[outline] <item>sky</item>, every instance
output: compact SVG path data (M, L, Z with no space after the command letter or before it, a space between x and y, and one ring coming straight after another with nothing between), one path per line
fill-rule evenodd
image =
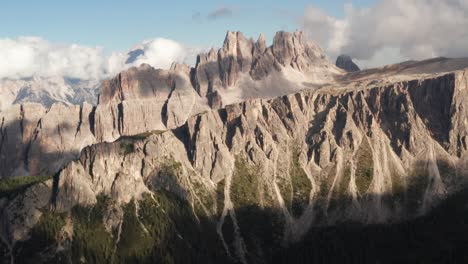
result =
M293 31L300 28L300 21L306 7L313 3L335 16L343 17L343 5L352 1L340 0L317 0L313 1L297 0L291 1L281 0L193 1L174 0L170 1L144 0L74 0L70 1L56 0L2 0L0 11L0 37L39 36L53 42L70 43L92 46L102 46L108 51L128 49L142 40L160 37L171 39L188 45L207 46L219 46L223 40L227 30L242 31L245 35L255 37L263 32L270 40L276 31L283 30ZM353 1L355 6L366 6L372 3L372 0Z
M59 75L81 79L106 78L126 68L147 62L155 67L168 68L172 61L194 64L197 53L222 45L226 31L241 31L247 36L255 39L263 32L269 42L278 30L292 31L304 30L309 38L320 44L332 61L340 54L351 55L363 69L413 59L422 59L440 56L453 57L468 57L468 0L296 0L292 1L280 0L195 1L117 0L82 0L78 1L48 0L2 0L0 8L0 78L22 78L34 75L45 76ZM135 51L140 55L130 60L129 51Z

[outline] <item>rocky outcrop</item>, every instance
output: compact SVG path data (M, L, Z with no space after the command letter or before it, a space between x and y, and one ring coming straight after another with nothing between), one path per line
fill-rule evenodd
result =
M360 69L353 61L350 56L346 55L339 55L336 61L336 66L341 69L345 70L347 72L355 72L360 71Z
M267 47L263 35L255 42L239 33L229 32L222 49L199 55L196 68L176 63L168 70L157 70L147 65L130 69L103 83L98 105L69 106L55 103L49 110L38 104L17 105L0 113L0 178L28 175L50 175L49 179L40 183L31 183L6 192L0 188L0 251L13 256L26 252L38 234L44 249L36 254L52 263L60 253L81 261L88 257L87 252L99 253L105 250L104 259L122 254L146 254L157 248L156 256L162 258L161 252L180 252L180 241L198 241L182 249L198 251L198 243L203 240L234 262L255 263L272 256L271 249L300 241L312 228L351 223L371 224L396 223L424 215L443 200L466 186L468 173L468 72L464 61L443 59L399 64L345 75L327 62L319 48L306 40L303 34L278 32L271 47ZM205 259L195 255L191 261L205 263ZM225 262L215 256L209 263ZM171 244L168 250L160 250L164 244ZM86 230L101 233L95 237Z
M98 142L107 141L113 141L119 137L138 134L156 130L161 131L177 127L184 123L188 117L209 109L205 99L201 98L193 88L190 79L190 70L188 66L180 64L173 64L170 70L157 70L148 65L143 65L138 68L132 68L128 71L120 73L116 78L103 83L95 116L96 126L96 135Z
M39 105L26 103L1 112L0 116L4 121L2 128L2 158L0 169L0 178L23 175L53 174L60 169L62 165L75 158L83 147L100 142L112 142L122 136L129 136L154 131L163 131L181 126L190 117L213 108L220 108L227 104L253 98L268 98L293 92L309 87L311 79L318 83L330 81L340 72L326 61L320 48L306 39L301 32L291 33L281 32L277 34L271 47L266 46L264 37L260 36L257 42L246 38L239 32L228 32L222 48L217 51L213 49L207 54L199 54L195 68L176 63L168 70L155 69L148 65L132 68L119 74L114 78L103 82L99 94L98 105L94 107L88 104L65 107L63 103L56 103L48 110ZM27 134L22 133L26 129Z
M47 111L42 105L36 104L17 105L1 113L0 116L2 123L0 131L0 160L1 168L0 177L4 178L17 176L36 175L48 175L52 174L60 169L71 160L75 159L80 152L81 149L94 143L95 139L91 131L89 117L93 110L92 106L86 103L82 106L75 106L71 107L60 104L55 104Z
M358 89L332 86L317 90L310 90L271 99L254 99L196 115L179 127L165 132L156 131L143 135L124 137L113 143L102 143L85 148L78 160L67 165L47 187L55 186L50 205L59 212L66 212L81 204L93 205L100 194L106 196L120 206L162 190L167 191L188 202L197 217L208 216L215 221L220 242L229 256L242 262L250 262L253 254L267 254L256 246L262 238L248 227L256 224L251 207L273 212L268 219L283 223L268 230L280 236L281 243L291 243L300 240L312 226L328 226L345 222L376 223L390 223L409 219L425 214L442 200L464 187L468 179L467 119L468 115L466 104L468 76L466 70L449 73L390 83L382 86L369 82ZM123 220L116 215L103 222L115 223ZM12 203L5 200L5 207ZM24 240L26 235L15 238Z
M322 50L314 43L306 39L302 32L289 33L285 32L278 32L274 38L272 46L267 48L263 34L257 41L245 38L241 32L228 32L223 46L217 53L213 48L209 53L199 55L193 73L193 82L196 90L203 97L209 97L216 92L225 105L251 98L269 98L297 91L306 87L303 83L316 84L321 84L334 81L335 77L341 74L340 70L327 61Z

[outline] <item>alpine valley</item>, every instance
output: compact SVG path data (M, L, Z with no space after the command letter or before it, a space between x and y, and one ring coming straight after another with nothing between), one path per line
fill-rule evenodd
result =
M270 47L262 35L255 41L238 32L228 32L221 48L198 55L195 67L174 63L170 69L156 69L146 64L131 68L100 84L61 79L22 80L22 84L6 81L0 84L13 94L0 113L0 263L467 263L468 256L468 59L435 58L423 61L411 61L360 71L348 56L341 56L338 64L348 72L329 62L321 48L299 32L277 32ZM57 93L44 95L36 87L60 85Z

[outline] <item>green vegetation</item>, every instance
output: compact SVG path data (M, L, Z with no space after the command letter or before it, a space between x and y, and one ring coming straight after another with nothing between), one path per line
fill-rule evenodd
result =
M338 185L337 192L337 197L339 200L342 199L346 198L348 195L348 190L351 179L351 172L350 165L348 164L346 164L343 170L342 176L340 181Z
M56 213L51 211L44 211L41 216L38 223L34 227L31 231L30 239L24 242L18 243L15 248L15 255L17 255L16 262L21 263L33 263L42 257L41 254L49 251L50 245L56 245L59 238L60 231L61 231L65 224L65 214Z
M451 180L452 181L455 181L453 180L457 179L457 174L456 169L449 161L441 159L439 159L438 161L437 159L437 164L440 175L442 179L445 184L449 184Z
M220 217L223 211L224 207L224 202L225 196L224 192L225 184L225 180L223 179L222 181L218 182L216 192L216 199L217 213L218 217Z
M323 170L322 171L320 183L320 189L318 195L318 200L316 204L317 204L318 208L324 209L325 206L328 199L329 192L336 174L336 165L331 166L327 167Z
M274 192L275 191L271 189L269 183L265 182L263 182L261 189L261 196L263 204L262 207L267 207L274 208L279 206L278 202L277 201L276 196Z
M52 178L52 176L25 176L21 177L16 177L5 179L0 179L0 198L6 197L11 198L24 191L33 185L43 182Z
M391 204L395 205L400 204L404 201L405 193L405 180L395 169L391 168L390 169L392 184L392 195L387 198L388 202Z
M357 189L362 196L368 189L372 181L373 177L373 172L374 166L373 161L372 150L370 146L367 138L364 138L356 154L357 161L356 166L355 178Z
M131 263L136 263L141 261L150 254L153 247L153 240L154 240L146 230L143 225L140 221L137 215L137 210L135 202L133 200L124 207L124 215L120 237L118 245L118 250L120 259L124 262ZM148 206L145 202L145 206Z
M166 161L162 163L160 173L161 174L168 176L170 176L176 179L179 174L181 169L182 169L182 165L181 163L176 161L173 159L167 159Z
M206 215L207 213L211 215L215 212L215 197L208 191L208 187L204 185L201 181L201 179L191 178L193 189L195 193L199 200L195 200L195 210L198 216L199 215ZM208 209L208 213L204 211L203 206L207 211Z
M51 243L56 240L59 233L65 224L65 214L61 213L57 213L50 211L45 211L42 215L40 220L32 230L31 236L36 238L42 240L43 244Z
M293 148L291 160L290 170L289 172L291 180L292 188L292 198L291 209L293 216L298 217L303 213L304 209L308 206L309 202L309 198L312 187L311 183L307 175L304 170L301 166L299 162L299 153L297 149Z
M125 140L121 140L123 141L120 141L120 146L121 150L125 156L126 155L133 153L135 150L134 143L130 141Z
M74 263L79 263L83 260L87 260L96 263L110 263L114 262L114 237L104 228L103 219L105 214L109 207L111 202L109 198L103 195L97 196L97 203L93 206L77 206L72 209L73 233L73 238L71 246L71 257Z
M260 196L259 189L259 175L257 175L255 170L250 167L245 159L240 156L236 158L235 165L235 169L231 185L231 199L233 202L235 207L245 207L251 205L258 205Z
M340 225L329 227L317 227L310 230L302 241L274 252L273 263L355 263L359 264L372 263L390 264L397 263L467 263L468 259L466 248L468 244L468 226L465 221L468 217L468 210L464 209L468 200L468 191L449 198L428 215L413 220L395 224L357 225Z
M423 163L418 163L420 164L416 164L412 171L408 180L408 184L406 192L406 202L407 208L410 213L414 212L421 207L425 192L429 182L428 172Z
M149 136L161 134L166 131L164 130L154 130L152 131L151 131L134 135L130 136L125 136L121 137L121 139L126 140L143 140L149 137Z
M146 194L140 202L132 201L123 207L124 212L120 235L118 228L109 233L104 226L104 220L111 207L111 202L108 197L100 195L95 206L75 206L69 215L73 234L69 237L60 237L60 232L65 224L67 215L46 211L40 221L33 229L31 239L26 242L17 244L15 254L19 263L33 263L39 260L54 263L68 263L70 259L72 263L229 263L216 232L214 222L207 218L196 219L189 203L166 191L157 191L152 195ZM64 248L58 252L57 248L59 244Z
M329 205L330 210L343 208L346 206L350 199L348 192L349 185L351 180L351 169L349 164L345 164L343 170L340 181L335 186L333 190L333 195Z
M260 204L260 191L261 185L259 181L259 174L257 168L252 168L245 159L240 156L235 160L235 169L232 180L231 187L231 200L233 201L239 228L247 248L247 258L249 263L258 263L264 261L264 256L270 256L275 248L280 245L283 233L284 221L283 217L279 211L272 208L262 208ZM227 236L225 228L223 225L223 234Z
M145 195L139 203L138 217L136 214L134 203L131 203L126 207L124 221L122 228L122 238L125 238L118 244L118 252L121 252L120 259L120 263L217 263L226 261L223 251L220 247L221 244L216 234L214 225L206 219L202 219L199 223L195 218L191 211L190 205L176 196L166 191L156 191L153 196Z
M319 197L318 198L320 203L323 203L327 201L330 185L328 179L323 179L320 183Z
M299 151L296 146L291 146L291 160L288 173L289 178L278 177L276 180L282 197L286 207L289 209L294 217L300 217L306 207L308 206L309 202L310 193L312 189L311 183L307 175L301 165L299 161Z

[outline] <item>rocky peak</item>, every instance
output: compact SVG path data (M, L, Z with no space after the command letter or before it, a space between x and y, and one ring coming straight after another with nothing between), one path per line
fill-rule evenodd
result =
M161 190L171 194L169 201L176 198L188 202L188 216L209 217L217 231L215 243L227 242L223 249L239 263L253 252L258 256L270 255L258 243L270 243L271 236L259 236L251 231L260 229L269 234L280 234L275 243L279 246L311 239L308 235L311 229L348 223L377 225L405 221L404 233L408 228L407 222L428 212L449 195L454 194L467 180L467 128L464 122L468 115L466 107L468 76L466 70L434 76L426 75L388 85L381 85L360 80L354 84L343 83L321 89L303 91L269 100L254 99L190 117L175 130L151 133L122 138L115 142L98 144L88 147L82 151L79 159L66 165L51 181L33 186L13 200L0 198L0 220L4 227L0 234L10 239L5 243L14 244L28 239L28 232L50 208L73 218L72 207L96 205L99 196L106 195L113 203L98 220L115 230L119 224L124 231L115 234L118 247L119 237L139 229L127 229L125 214L118 211L132 201L143 202L146 195L155 195L156 200ZM42 120L44 133L62 114L69 118L72 114L65 114L66 107L55 107L47 114L51 117ZM16 135L24 128L24 135L32 135L29 125L23 122L12 130L0 129L1 139ZM59 132L69 138L86 128L86 118L80 128L61 126ZM275 208L275 214L261 212L261 217L252 217L252 208ZM17 110L13 115L26 117L39 111ZM157 207L165 215L156 220L173 219L168 210ZM141 202L141 216L143 220L153 219L152 215L144 214L145 204ZM75 117L88 115L86 110L75 109ZM136 113L123 115L123 120L139 118ZM71 233L69 239L76 244L80 236ZM148 232L155 241L162 236L157 232ZM137 225L152 228L152 224L136 221ZM49 161L63 155L59 148L57 154L50 157ZM81 141L79 137L69 144L74 146ZM69 225L76 225L81 223L72 218ZM43 140L44 146L51 146L50 141ZM180 208L182 204L178 202L174 208ZM148 100L143 103L140 107L146 107ZM141 234L148 234L142 227ZM34 165L33 158L27 163ZM187 239L186 232L180 236ZM244 263L259 263L253 260Z
M253 57L257 58L259 56L264 53L267 48L266 43L265 37L264 34L260 34L258 39L256 43L254 44Z
M235 57L240 56L247 56L251 55L252 49L252 47L254 43L252 39L248 39L244 36L242 32L236 31L238 32L234 32L228 31L225 38L223 46L220 52L224 53L227 55Z
M293 33L281 31L275 34L273 42L272 49L276 59L279 62L284 66L289 65L299 59L324 59L325 57L323 52L318 45L307 39L305 35L302 31L297 31Z
M350 56L346 55L341 55L337 58L336 62L336 66L348 72L355 72L360 71L360 68L355 64Z
M188 65L184 63L178 63L174 62L174 64L173 62L170 68L170 71L174 71L175 72L189 74L191 70L191 67Z
M120 73L114 78L103 82L99 92L98 104L107 104L111 102L120 102L125 100L129 100L141 98L156 97L161 97L163 94L167 96L171 89L170 75L171 71L156 69L147 64L142 64L138 67L133 67Z
M227 32L223 47L218 52L220 65L219 63L221 81L224 87L230 87L235 85L238 78L238 72L247 72L250 70L252 62L252 52L254 44L253 39L246 39L241 32Z
M166 100L172 91L183 84L184 88L193 90L212 107L225 105L256 97L272 97L303 89L303 83L321 83L335 74L341 74L338 70L326 60L320 48L315 44L307 40L304 33L298 31L294 33L282 32L277 32L272 46L267 47L264 35L260 35L257 41L246 37L241 32L227 31L223 46L217 50L213 48L207 53L198 54L195 68L180 64L173 64L169 70L157 70L148 65L144 65L124 71L114 78L103 83L99 98L99 104L106 104L110 102L120 102L126 100L154 98L158 100ZM271 85L260 85L261 89L255 88L255 83L259 81L271 82L268 78L275 79L274 84L281 83L282 88L277 88ZM291 69L304 77L303 78L289 77ZM320 74L309 74L315 67ZM286 68L287 73L281 73Z
M213 48L212 47L208 53L204 53L198 54L196 64L195 68L196 67L197 69L199 65L200 66L210 62L213 62L217 60L217 54L215 49Z
M26 105L0 113L0 118L4 118L3 130L10 136L2 136L12 144L1 143L0 155L10 156L18 162L7 159L0 161L1 178L16 175L34 175L41 171L53 173L59 167L75 157L82 148L88 145L101 142L111 142L123 136L129 136L156 130L161 131L175 128L186 122L189 117L206 111L211 107L216 109L231 104L254 98L270 98L295 92L310 87L304 84L311 80L307 71L314 67L321 68L323 62L312 61L307 50L310 45L302 33L278 33L273 46L267 47L264 36L260 35L257 41L246 37L240 32L228 32L222 48L218 50L212 49L207 53L198 55L197 65L193 68L183 64L175 63L168 69L156 69L147 64L130 68L101 84L97 105L69 106L35 109L38 107ZM25 141L18 135L18 142L11 139L12 135L18 134L25 136L20 131L26 127L24 117L28 117L30 112L38 115L29 119L37 136L29 135ZM60 150L60 153L71 152L57 163L51 162L57 158L53 155L47 156L41 154L42 149L45 152ZM36 136L39 148L30 144ZM38 133L46 128L54 133ZM284 65L276 58L280 56ZM19 153L15 157L8 153ZM6 130L6 125L12 129ZM26 155L22 152L32 152ZM278 52L274 56L274 49ZM326 75L321 73L320 78ZM331 67L326 69L328 73Z

